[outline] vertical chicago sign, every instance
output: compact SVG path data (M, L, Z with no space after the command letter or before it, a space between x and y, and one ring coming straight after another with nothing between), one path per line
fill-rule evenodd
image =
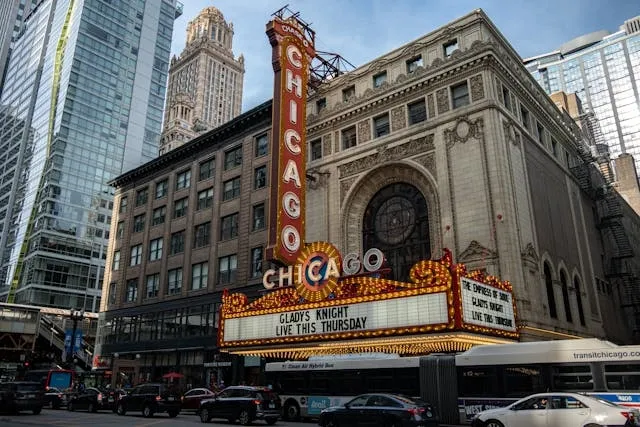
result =
M280 264L293 265L304 245L305 223L306 135L306 118L307 84L309 77L309 65L315 54L314 45L314 33L304 24L294 17L284 19L277 17L267 24L266 33L272 46L272 63L275 75L274 82L272 133L271 189L268 244L266 258Z

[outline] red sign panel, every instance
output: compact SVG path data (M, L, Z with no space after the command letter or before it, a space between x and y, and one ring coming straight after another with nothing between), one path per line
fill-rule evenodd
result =
M267 25L267 34L273 48L272 61L275 75L274 84L272 138L271 200L269 214L269 231L267 253L267 259L282 264L289 265L294 264L304 245L305 223L306 137L306 118L307 84L309 76L309 65L315 54L313 39L308 38L306 28L295 18L285 19L276 18Z

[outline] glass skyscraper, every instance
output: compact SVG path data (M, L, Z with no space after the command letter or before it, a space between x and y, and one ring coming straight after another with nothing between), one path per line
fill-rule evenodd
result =
M22 27L13 43L0 105L0 297L10 302L98 311L113 196L108 181L128 170L155 158L158 151L173 24L182 11L176 0L41 0L23 19Z
M578 95L586 112L593 112L599 123L604 141L609 147L613 158L622 153L632 154L635 160L636 168L640 170L640 16L626 21L615 34L601 31L579 37L561 46L559 50L524 60L525 65L548 94L561 91Z

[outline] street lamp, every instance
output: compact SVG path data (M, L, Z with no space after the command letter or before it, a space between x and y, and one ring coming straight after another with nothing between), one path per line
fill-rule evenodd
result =
M119 353L116 352L115 354L114 352L111 358L111 364L110 362L111 368L111 386L112 388L115 387L115 379L116 381L114 369L115 365L115 360L119 358Z

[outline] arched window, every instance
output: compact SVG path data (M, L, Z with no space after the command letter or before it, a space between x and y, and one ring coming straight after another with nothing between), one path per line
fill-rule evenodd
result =
M392 271L390 278L401 281L408 281L411 267L419 261L430 258L430 244L429 227L426 201L422 193L414 186L406 183L396 183L384 187L373 196L368 205L363 218L363 253L372 248L378 248L383 252Z
M576 294L578 311L580 323L583 327L586 324L584 314L582 301L581 294L581 287L579 279L576 276L574 279L574 286Z
M544 276L548 302L550 316L553 318L557 318L557 312L553 284L550 267L546 261L544 264Z
M566 315L566 319L568 322L572 322L572 318L570 302L569 295L567 280L565 273L561 270L560 276L562 291L564 307Z

